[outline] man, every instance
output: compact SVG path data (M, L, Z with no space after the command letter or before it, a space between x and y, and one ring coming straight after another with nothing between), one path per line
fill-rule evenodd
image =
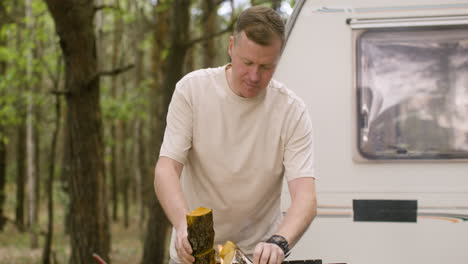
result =
M282 84L272 79L277 64L284 44L284 25L279 15L270 8L255 5L240 14L235 31L229 42L229 53L232 62L222 67L195 71L182 78L176 86L168 112L166 129L160 155L155 171L155 190L159 200L174 228L171 241L171 263L192 263L194 259L187 235L186 213L201 206L213 209L215 236L215 245L231 240L253 259L254 263L269 264L281 263L289 251L296 243L314 218L316 213L315 184L312 157L312 129L307 109L303 102ZM285 176L291 196L291 205L283 220L280 209L281 188Z

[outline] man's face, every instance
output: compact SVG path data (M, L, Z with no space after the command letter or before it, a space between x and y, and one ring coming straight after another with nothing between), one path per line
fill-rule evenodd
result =
M280 38L275 38L269 46L262 46L250 40L245 34L245 32L240 32L237 37L231 36L229 46L229 53L232 63L232 72L231 87L237 95L247 98L251 98L257 96L262 90L266 88L272 77L280 57L282 43Z

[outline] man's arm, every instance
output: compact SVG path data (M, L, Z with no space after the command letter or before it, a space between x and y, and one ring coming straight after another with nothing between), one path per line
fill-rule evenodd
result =
M175 245L179 258L185 263L191 263L195 260L193 256L191 256L192 250L187 238L187 232L186 213L188 213L188 207L181 188L180 179L181 173L183 168L183 164L173 159L161 156L158 161L155 170L154 188L158 199L167 216L174 227L176 231L176 238Z
M316 202L315 183L315 179L310 177L305 177L292 180L288 182L289 191L291 196L291 204L283 221L281 224L277 233L278 234L286 238L291 248L297 243L316 215L317 204Z
M316 207L317 209L315 186L315 179L310 177L305 177L292 180L288 182L289 191L291 196L291 205L276 234L284 237L288 241L290 249L295 245L306 230L316 215ZM259 243L256 247L254 254L254 263L265 264L280 264L284 259L284 254L280 247L274 244L268 243Z

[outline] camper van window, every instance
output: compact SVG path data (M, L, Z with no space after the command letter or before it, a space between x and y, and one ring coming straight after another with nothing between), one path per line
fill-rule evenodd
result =
M438 27L389 28L363 30L356 36L356 76L358 119L358 145L360 154L368 159L468 159L468 26L464 26Z

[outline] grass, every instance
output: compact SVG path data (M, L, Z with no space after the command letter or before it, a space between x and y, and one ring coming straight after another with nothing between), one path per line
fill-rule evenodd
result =
M125 228L123 224L123 217L120 217L120 222L111 224L111 238L112 250L110 256L113 264L121 264L140 263L143 249L143 244L142 235L145 231L143 229L145 225L140 226L136 206L130 207L130 216L129 227ZM45 235L40 235L39 240L39 248L31 249L31 235L26 232L19 232L13 222L8 222L4 230L0 234L0 264L39 264L42 260L42 252L45 239ZM54 218L54 235L52 249L58 264L67 264L69 261L70 249L69 237L64 233L64 217L66 197L63 193L57 192L54 198L55 209ZM7 185L7 200L4 208L9 219L14 219L14 199L15 193L13 185ZM44 198L39 213L39 228L44 234L47 226L47 210ZM119 212L122 213L122 207Z

